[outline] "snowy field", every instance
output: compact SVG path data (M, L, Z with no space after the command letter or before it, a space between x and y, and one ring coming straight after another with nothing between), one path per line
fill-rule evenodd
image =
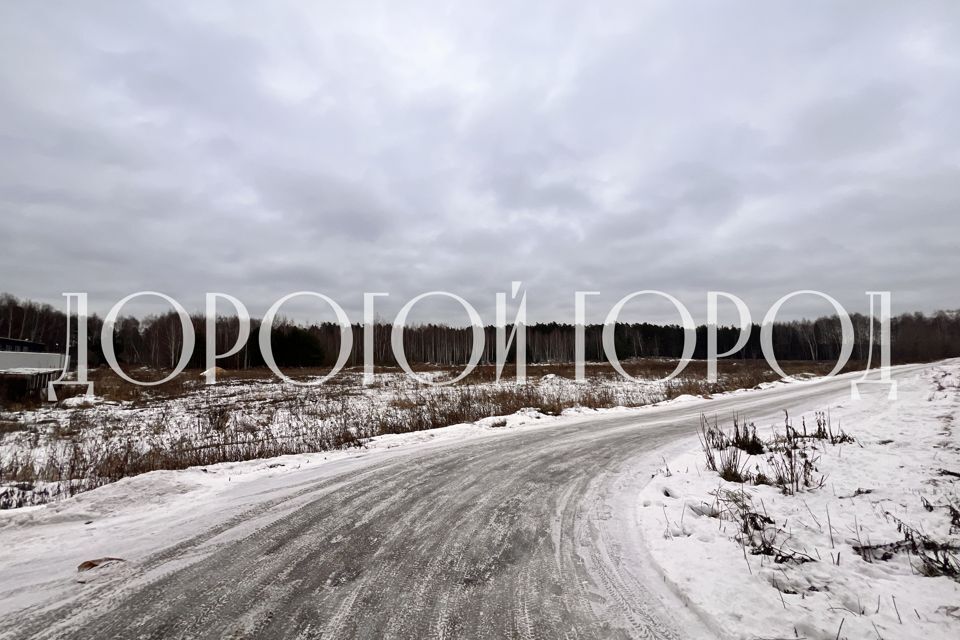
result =
M360 447L376 436L414 432L532 409L553 416L574 408L638 407L708 388L700 377L682 377L669 383L628 381L618 376L592 374L582 383L532 367L528 383L520 386L509 379L433 387L396 373L377 374L373 385L363 385L360 372L348 372L323 385L309 388L282 384L276 378L234 379L229 376L209 387L194 373L172 391L160 392L126 385L119 390L139 392L130 400L117 393L95 398L72 397L55 404L0 411L0 509L23 507L63 498L133 475L146 472ZM748 377L725 373L718 385L722 388L736 387ZM418 374L439 380L452 375L444 370Z
M901 382L898 401L851 402L817 408L830 414L790 415L791 438L787 438L787 417L756 424L756 436L741 417L739 446L728 441L733 432L733 416L708 417L699 438L689 440L687 452L667 460L638 497L637 520L651 558L667 584L722 638L960 638L960 366L954 360ZM710 447L718 472L708 469L705 447Z
M960 443L953 426L960 413L960 363L953 361L902 377L899 400L844 400L791 416L795 445L811 461L812 471L799 473L792 496L775 486L753 483L760 472L776 483L776 461L769 458L786 439L784 419L767 416L758 424L757 439L770 450L741 458L736 469L752 481L728 483L707 468L698 436L668 441L661 450L637 452L650 463L642 477L630 467L607 477L619 490L594 506L610 513L590 515L587 524L610 528L612 544L597 546L622 571L634 574L651 589L667 588L703 620L714 636L734 638L955 638L959 630L960 585L951 577L931 575L955 562L958 537L956 514ZM621 429L634 429L632 416L655 424L660 415L694 415L713 406L706 400L682 395L655 406L610 409L570 408L555 416L531 409L442 428L371 437L361 447L145 473L47 504L0 511L0 618L93 599L120 587L132 590L239 541L316 500L314 488L319 480L351 474L509 434L543 433L617 417ZM723 406L748 406L769 391L727 393ZM815 437L817 410L830 410L824 438ZM78 571L82 562L109 559L90 570ZM551 378L537 383L562 387L572 383ZM730 417L718 416L717 425L729 433ZM711 415L705 433L719 440ZM754 525L743 529L744 513ZM727 459L715 448L716 462ZM106 410L102 403L86 410ZM588 536L577 544L594 544Z

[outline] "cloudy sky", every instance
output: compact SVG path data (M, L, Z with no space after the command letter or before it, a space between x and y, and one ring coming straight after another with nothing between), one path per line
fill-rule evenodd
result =
M523 280L533 319L571 321L574 290L602 291L590 316L600 318L616 299L638 289L662 289L683 299L700 322L707 290L727 290L745 299L758 319L778 297L795 289L823 289L854 309L863 307L866 289L892 290L895 311L960 307L956 277L960 268L960 3L724 2L155 3L119 2L2 3L0 16L0 291L56 303L64 291L86 290L98 312L135 290L160 290L199 311L206 290L233 293L257 316L281 295L304 288L329 294L358 321L363 291L391 292L384 315L417 293L440 288L459 293L488 315L495 293ZM826 303L799 299L784 308L785 317L829 312ZM670 320L669 306L637 302L630 313ZM429 310L440 319L463 317L449 304ZM130 311L162 311L159 301Z

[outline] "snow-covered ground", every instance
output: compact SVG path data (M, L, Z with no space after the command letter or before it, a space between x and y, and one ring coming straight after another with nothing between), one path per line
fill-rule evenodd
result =
M886 401L883 388L876 399L809 408L805 423L812 428L815 409L829 410L833 434L841 428L857 440L835 445L811 439L809 453L816 466L811 485L788 497L773 487L727 483L706 469L697 439L666 444L663 470L651 477L652 462L634 490L616 492L612 506L633 518L624 537L639 544L610 546L611 558L644 578L651 589L667 584L723 638L913 638L954 638L960 630L960 585L949 578L922 576L922 562L902 545L905 524L924 536L951 546L959 540L948 505L957 505L960 440L953 427L960 414L960 363L953 361L901 379L899 401ZM437 429L371 438L364 447L143 474L45 505L0 511L0 618L70 600L125 582L130 588L183 565L286 516L315 498L317 481L388 464L403 457L519 431L549 429L591 420L598 414L663 416L662 409L647 407L600 410L577 408L554 417L533 410ZM781 556L795 556L785 562L741 548L730 509L738 500L774 523L763 529ZM700 398L680 397L668 402L688 415L715 406ZM771 391L727 393L723 406L747 406ZM784 429L782 420L764 416L758 435L765 439ZM78 573L82 562L109 557L130 559ZM746 472L772 472L764 454L742 465ZM141 560L169 550L165 561L154 568ZM868 563L853 547L871 547ZM715 506L729 510L721 518L710 515ZM799 430L804 416L790 416Z
M829 427L836 441L840 429L854 438L853 443L800 437L810 464L808 487L801 476L799 490L789 496L776 486L725 481L707 468L700 439L690 439L685 453L664 461L664 465L639 494L636 525L647 548L636 552L651 561L666 583L723 638L960 638L960 521L960 365L953 361L900 382L898 401L845 402L833 407L810 407L829 412ZM775 463L785 460L767 445L765 453L743 457L737 466L745 474L775 476ZM757 437L764 441L785 433L785 418L757 423ZM813 412L789 417L794 429L814 432L817 418ZM732 416L719 416L720 428L732 429ZM805 463L795 450L797 465Z
M667 405L683 405L704 400L690 396L684 396L637 408L615 407L607 409L569 408L557 417L528 408L507 416L489 417L470 423L408 433L382 435L367 440L361 448L281 456L267 459L209 465L174 471L155 471L124 479L71 497L39 505L0 511L0 617L48 602L59 602L79 594L103 575L124 571L124 564L110 563L102 568L77 574L76 567L83 562L103 557L141 558L207 532L241 514L275 499L284 499L283 509L271 509L261 518L235 522L227 534L219 534L190 551L195 554L241 536L284 516L315 496L297 491L322 479L358 469L389 463L392 459L414 453L428 456L432 448L463 444L515 430L547 429L586 420L598 415L625 415ZM93 407L105 411L149 411L157 409L98 404ZM562 390L574 383L551 377L539 382ZM69 408L55 407L42 410L52 418L69 414ZM649 388L640 384L632 393L647 393ZM762 385L768 389L785 383Z
M592 377L585 384L551 374L532 376L529 383L521 386L510 380L444 387L423 385L402 374L378 373L373 385L363 386L359 372L341 374L334 383L307 388L283 384L274 378L259 380L226 380L206 387L199 376L188 382L182 395L149 397L123 402L75 397L34 409L0 412L0 509L41 503L86 490L131 473L131 467L146 466L146 470L328 450L356 445L374 435L422 430L534 406L552 414L571 407L631 407L651 404L667 398L668 387L656 382L635 382L616 377ZM420 375L443 376L445 372L431 372Z

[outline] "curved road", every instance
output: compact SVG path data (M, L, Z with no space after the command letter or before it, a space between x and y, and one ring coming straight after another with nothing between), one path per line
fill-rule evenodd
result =
M587 418L575 423L542 428L506 430L495 437L398 456L380 464L304 484L296 490L297 508L292 508L288 497L272 500L193 539L131 564L139 580L113 582L53 611L27 613L5 624L4 637L109 638L668 638L712 637L695 616L646 568L637 550L635 511L617 507L617 498L641 488L665 455L695 433L701 411L726 417L735 409L760 422L788 410L809 412L849 399L849 375L830 380ZM285 509L289 512L235 540L223 535L242 521ZM896 369L897 377L919 370L919 365ZM872 394L866 402L887 402L885 395Z

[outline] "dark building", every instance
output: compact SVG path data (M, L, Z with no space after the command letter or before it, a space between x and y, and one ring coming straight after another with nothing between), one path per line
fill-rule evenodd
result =
M46 345L39 343L30 341L7 338L0 337L0 351L15 352L42 353L47 352Z

